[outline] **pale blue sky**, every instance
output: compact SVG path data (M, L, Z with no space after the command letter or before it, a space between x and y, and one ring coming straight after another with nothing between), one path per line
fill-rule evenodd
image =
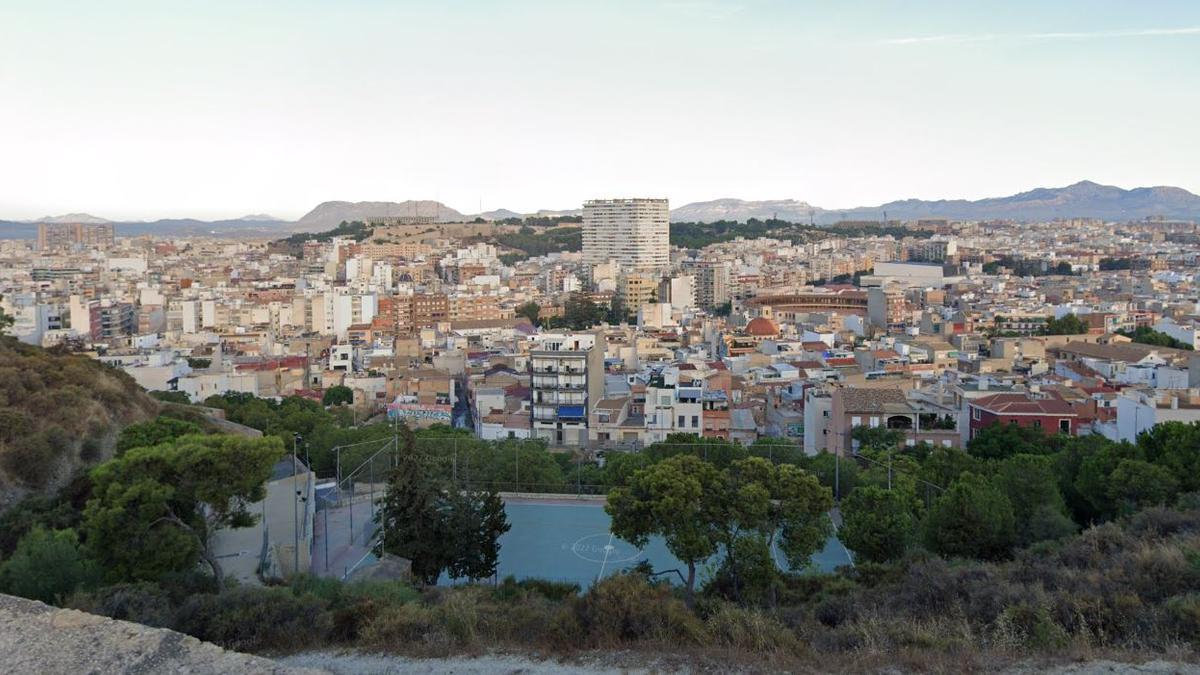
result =
M1200 193L1200 2L816 2L753 0L430 2L233 2L0 0L0 218L28 218L79 210L111 218L232 217L259 211L293 219L323 200L438 199L459 210L573 208L586 198L617 195L666 196L675 204L721 197L800 199L833 209L904 198L978 198L1089 179L1128 187L1171 183Z

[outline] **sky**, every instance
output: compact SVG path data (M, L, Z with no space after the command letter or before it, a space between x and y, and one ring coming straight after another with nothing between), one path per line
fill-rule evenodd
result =
M714 198L797 199L828 208L848 208L906 198L980 198L1089 180L1126 187L1173 184L1200 193L1200 2L1187 1L811 2L800 0L513 0L367 1L0 0L0 219L29 219L78 211L112 219L229 218L255 212L296 219L321 201L436 199L463 212L578 208L584 199L623 196L669 197L673 206Z

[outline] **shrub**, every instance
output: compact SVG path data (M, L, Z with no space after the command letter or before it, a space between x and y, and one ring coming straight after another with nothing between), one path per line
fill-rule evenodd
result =
M1193 592L1186 595L1175 597L1168 600L1165 606L1166 621L1169 629L1178 637L1200 647L1200 593Z
M795 634L777 621L759 611L725 603L705 620L705 627L713 643L735 649L758 653L795 652L798 648L799 642Z
M1152 601L1156 601L1200 587L1200 573L1179 547L1171 545L1145 545L1133 552L1130 557L1130 569L1128 574L1133 587L1142 597Z
M461 589L456 592L452 592L445 595L443 600L435 609L434 618L444 627L446 632L455 643L461 646L468 646L475 643L479 628L480 619L478 609L478 601L481 594L474 589Z
M60 603L68 596L78 589L90 587L99 581L100 573L95 563L82 554L76 533L72 530L52 531L37 527L22 538L12 556L0 566L0 588L11 594L52 604Z
M703 635L703 626L678 598L673 597L667 585L652 585L641 575L620 574L598 581L582 597L577 605L579 621L589 640L596 645L610 645L625 641L648 640L684 644L695 644L701 642Z
M1131 517L1126 529L1133 535L1142 538L1162 538L1182 533L1195 532L1200 532L1200 511L1182 511L1160 507L1153 507L1140 512Z
M579 584L567 582L558 582L541 579L528 579L517 581L513 576L507 576L501 582L492 595L498 600L508 600L535 595L551 600L564 600L578 596L580 589Z
M316 646L326 642L330 629L330 617L323 602L312 595L296 596L284 588L243 588L232 589L219 595L201 595L190 598L178 609L176 629L196 637L237 651L291 650Z
M73 608L108 617L155 627L169 628L174 625L174 611L168 595L157 585L150 583L134 583L108 586L89 593L77 594L70 599L68 606Z
M997 619L993 628L993 642L1000 647L1046 650L1065 647L1070 638L1064 629L1054 620L1048 607L1043 604L1020 603L1006 608Z
M410 603L383 609L364 626L361 635L362 642L365 646L386 650L394 650L401 646L410 647L420 645L444 649L449 641L445 630L437 624L432 609L419 604Z

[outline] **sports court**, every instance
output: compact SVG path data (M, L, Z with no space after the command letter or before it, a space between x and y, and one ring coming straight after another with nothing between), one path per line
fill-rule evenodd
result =
M510 497L504 500L511 530L502 536L497 577L536 578L576 583L585 589L599 578L617 573L647 560L656 572L673 569L686 573L685 566L670 554L662 540L655 537L641 550L611 534L609 530L610 518L604 510L602 500L562 498L552 499ZM851 564L849 554L836 538L831 537L823 549L814 556L816 567L823 571L831 571L837 567ZM697 572L701 582L720 561L715 557ZM783 569L786 564L781 553L775 550L776 563ZM664 578L679 579L674 575L664 575Z

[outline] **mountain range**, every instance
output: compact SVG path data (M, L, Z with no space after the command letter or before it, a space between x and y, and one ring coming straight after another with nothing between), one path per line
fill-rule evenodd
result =
M1073 217L1089 217L1112 221L1138 220L1156 216L1184 220L1200 219L1200 196L1178 187L1160 186L1129 189L1083 181L1062 188L1039 188L1005 197L970 200L929 200L909 199L868 207L828 209L795 199L752 201L730 198L685 204L671 211L672 222L746 221L751 218L829 224L843 220L914 220L920 218L944 218L962 220L1008 220L1034 222ZM0 221L0 238L35 238L37 222L112 222L123 237L150 234L189 236L209 234L253 237L299 231L324 231L337 226L340 222L375 218L412 216L433 218L437 222L469 221L475 218L433 200L412 200L400 202L368 202L324 201L294 223L260 213L236 219L211 221L184 218L134 222L110 221L85 213L68 214L35 221ZM477 215L489 221L530 215L546 217L581 214L581 210L544 210L523 214L507 209L498 209Z
M1040 188L1005 197L974 200L926 200L912 199L889 202L878 206L843 209L826 209L796 200L745 201L737 199L722 199L688 204L671 211L671 220L677 222L710 222L722 219L744 221L750 218L764 219L773 217L794 222L810 222L828 224L842 220L884 220L910 220L925 218L945 218L961 220L1009 220L1034 222L1073 217L1089 217L1112 221L1138 220L1153 216L1182 219L1200 219L1200 197L1181 188L1164 186L1127 189L1085 181L1061 188Z

